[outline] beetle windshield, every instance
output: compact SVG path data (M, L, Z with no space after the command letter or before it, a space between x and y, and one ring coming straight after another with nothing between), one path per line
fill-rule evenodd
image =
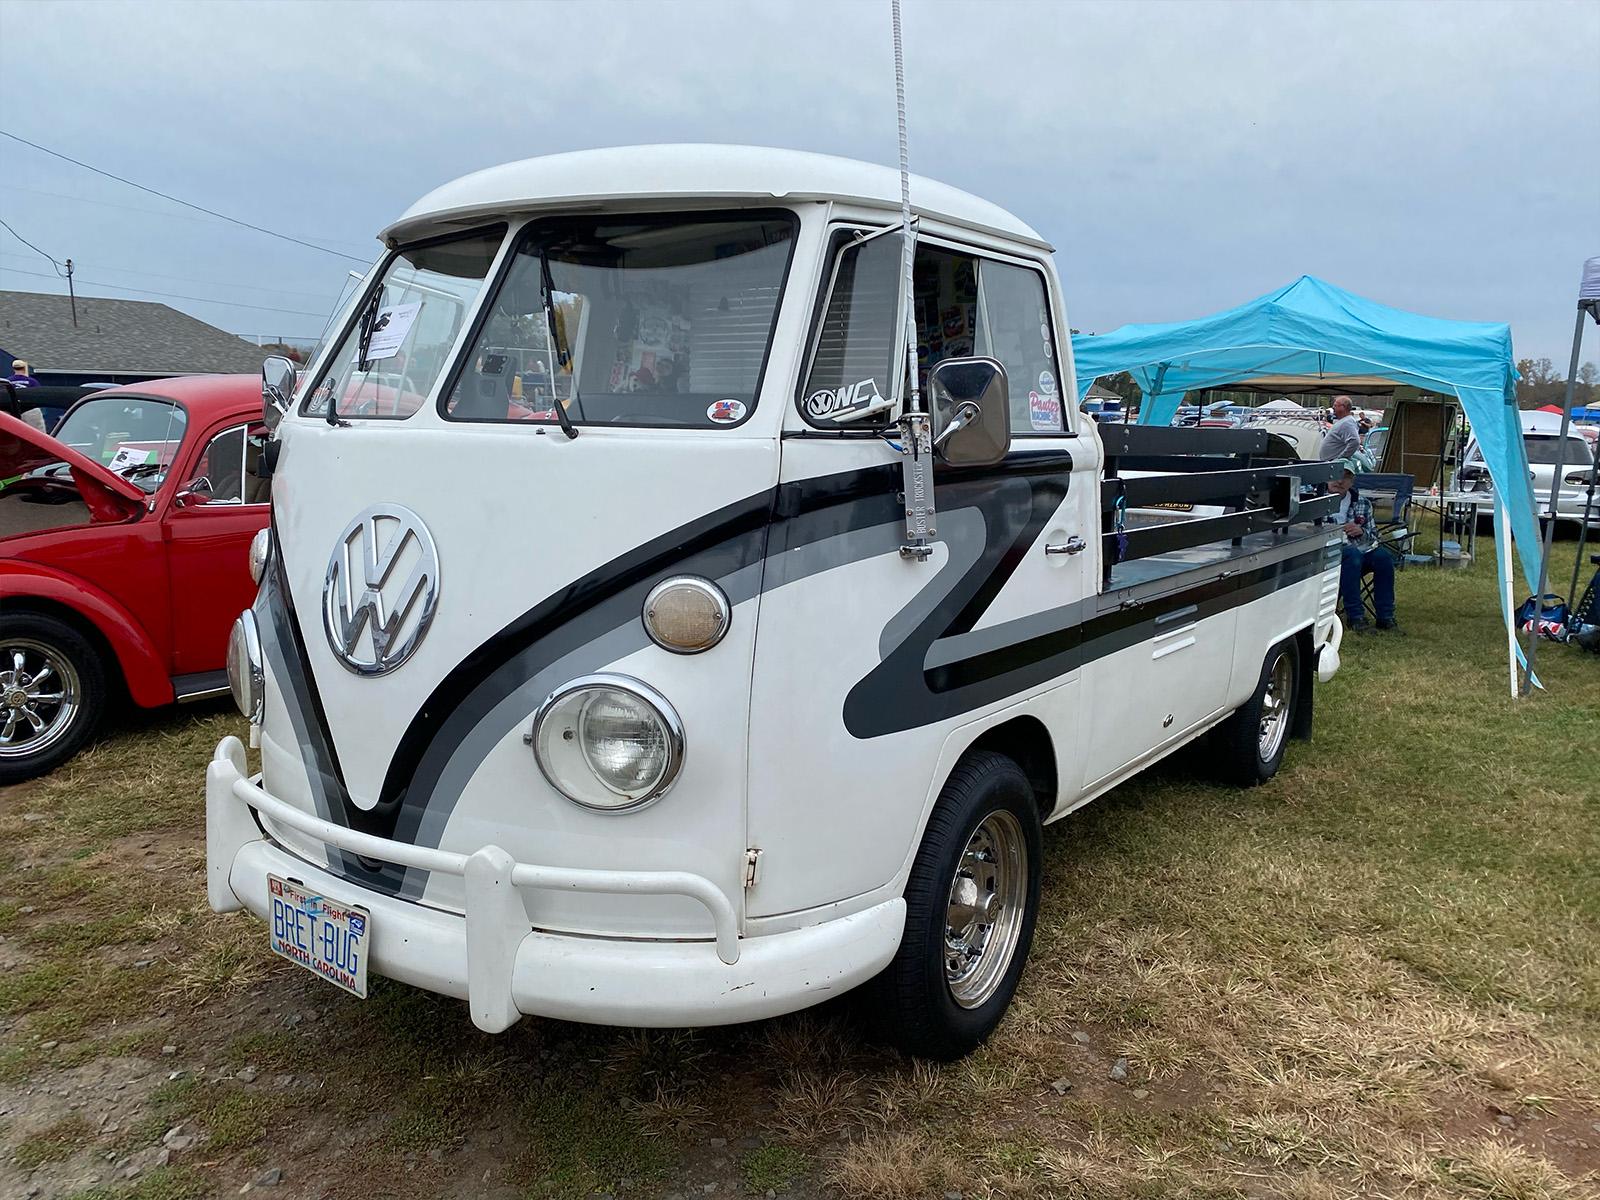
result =
M575 423L709 428L740 423L756 402L793 241L794 219L786 213L747 213L543 220L525 229L485 321L442 406L448 419L483 421L555 420L558 402Z
M188 421L184 409L169 401L136 396L109 396L83 402L69 412L54 435L56 439L152 493L159 488L179 449Z
M325 415L331 396L339 418L403 419L419 409L438 378L504 237L503 225L461 237L404 248L388 261L379 285L370 292L301 410L306 415Z

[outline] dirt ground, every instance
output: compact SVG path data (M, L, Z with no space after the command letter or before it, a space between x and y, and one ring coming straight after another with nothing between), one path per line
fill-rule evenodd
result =
M1540 654L1548 692L1514 708L1505 696L1488 567L1452 577L1409 571L1400 582L1407 637L1347 640L1345 670L1319 693L1317 740L1293 746L1279 779L1247 793L1211 784L1203 750L1163 766L1046 830L1046 891L1030 967L1012 1013L987 1047L957 1065L917 1064L873 1042L849 997L807 1014L731 1029L641 1032L529 1019L499 1037L477 1033L461 1004L378 979L364 1003L269 955L261 923L204 907L203 765L219 738L244 726L225 706L123 717L94 748L46 779L0 791L0 1197L166 1200L257 1191L283 1198L444 1197L994 1197L1438 1197L1567 1200L1600 1194L1600 662L1561 647Z

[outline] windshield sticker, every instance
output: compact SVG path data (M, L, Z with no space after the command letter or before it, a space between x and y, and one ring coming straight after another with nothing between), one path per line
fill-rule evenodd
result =
M1062 428L1061 419L1061 407L1059 398L1030 391L1029 396L1030 420L1031 428L1036 431L1058 431Z
M869 378L853 384L844 386L836 390L820 390L812 394L805 402L806 413L814 420L839 420L853 413L886 404L878 389L874 378Z
M1039 391L1046 396L1054 396L1056 392L1056 383L1055 378L1049 370L1040 371L1038 379Z
M386 307L380 309L374 322L372 335L366 359L370 361L391 358L400 350L421 308L421 301Z
M723 424L731 424L737 422L743 418L746 412L746 405L741 401L734 398L725 398L712 403L707 410L707 418L714 423Z

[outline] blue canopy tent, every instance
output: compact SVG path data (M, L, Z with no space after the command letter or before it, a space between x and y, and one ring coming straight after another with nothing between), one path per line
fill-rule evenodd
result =
M1376 376L1439 393L1456 395L1478 438L1498 496L1505 502L1528 587L1536 587L1540 558L1536 508L1515 400L1515 372L1509 326L1420 316L1375 303L1308 275L1296 282L1236 308L1192 321L1155 325L1127 325L1104 335L1076 335L1072 342L1079 401L1097 378L1128 370L1144 392L1139 423L1169 425L1187 391L1218 387L1267 375L1322 379L1335 391L1341 377ZM1495 512L1498 547L1501 516L1497 505Z

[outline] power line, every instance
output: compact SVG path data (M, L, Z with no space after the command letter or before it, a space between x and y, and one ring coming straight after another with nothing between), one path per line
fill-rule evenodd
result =
M140 289L93 280L81 280L91 285L171 299L187 300L196 302L253 309L288 315L298 315L322 319L326 313L283 309L203 297L198 297ZM0 272L20 274L49 279L54 277L41 272L28 271L17 268L0 266Z
M4 130L0 130L0 135L16 141L74 165L164 199L242 227L328 254L367 265L367 260L358 258L288 235L273 231L181 199L88 164Z
M28 241L19 234L6 221L0 220L0 225L25 245L50 261L55 269L58 277L65 277L59 263L50 255Z
M211 286L309 298L321 301L326 299L325 293L311 293L289 289L279 289L199 277L177 276L138 269L108 267L102 264L96 269L114 273L132 274L143 279L160 279L184 282L196 282ZM21 261L32 261L29 256L4 252L0 252L0 258L9 258Z
M28 187L6 182L0 182L0 196L12 192L31 194L70 201L76 203L110 208L122 211L160 216L166 219L183 221L215 227L218 223L215 219L203 218L185 213L175 213L168 210L158 210L101 199L73 195ZM339 244L358 244L350 241L343 241Z

